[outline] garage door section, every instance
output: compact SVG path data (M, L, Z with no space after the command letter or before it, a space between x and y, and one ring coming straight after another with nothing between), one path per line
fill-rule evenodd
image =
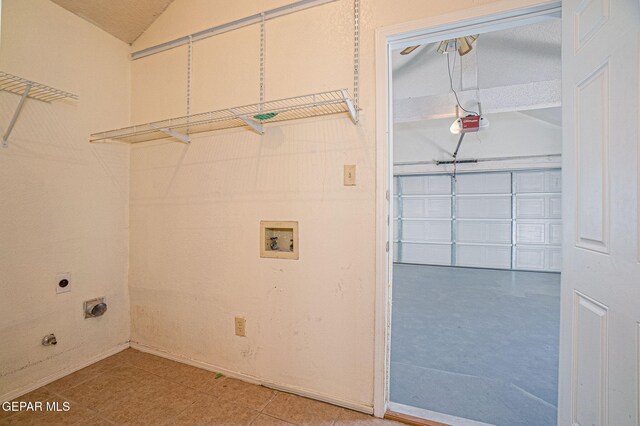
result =
M559 171L547 171L545 172L521 172L515 174L516 204L515 263L515 269L561 271L561 250L562 234L561 211L561 179Z
M454 202L456 206L455 223L455 266L482 267L505 269L511 269L512 245L512 207L511 174L507 173L459 174L455 182L456 196Z
M407 176L400 178L396 178L396 196L395 200L396 224L394 231L396 235L396 254L397 260L407 263L425 263L439 265L451 265L452 223L452 186L451 177L446 175L431 175L429 176Z
M458 174L455 180L451 175L395 176L394 221L394 261L404 263L546 271L559 271L561 266L561 217L560 170L543 171L502 172Z

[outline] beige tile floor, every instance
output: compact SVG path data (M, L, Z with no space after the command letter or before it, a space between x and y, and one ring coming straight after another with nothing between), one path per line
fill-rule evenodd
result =
M19 401L48 401L69 402L70 410L66 412L28 411L11 413L0 410L0 425L180 425L242 425L265 426L292 425L325 425L329 426L384 425L397 424L328 404L221 376L214 373L131 349L128 349L18 398Z

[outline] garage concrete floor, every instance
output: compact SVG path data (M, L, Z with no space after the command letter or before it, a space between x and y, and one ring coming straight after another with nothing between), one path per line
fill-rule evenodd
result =
M560 273L518 272L482 269L396 264L394 268L390 398L393 402L501 426L556 426L557 409Z

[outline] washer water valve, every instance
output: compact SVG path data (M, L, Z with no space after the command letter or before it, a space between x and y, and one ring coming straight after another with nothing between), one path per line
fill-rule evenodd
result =
M54 334L50 334L45 336L44 337L42 340L42 345L45 346L55 345L57 344L57 340Z
M271 237L270 238L270 249L274 251L279 250L278 237L279 236L273 236Z
M90 318L102 316L107 310L107 305L105 302L104 297L101 297L84 302L84 314L85 318Z

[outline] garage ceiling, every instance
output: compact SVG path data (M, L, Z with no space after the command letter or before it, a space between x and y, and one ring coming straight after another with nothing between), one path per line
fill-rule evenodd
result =
M481 100L484 113L523 112L534 118L559 126L561 121L561 20L556 17L550 17L546 20L526 25L480 34L471 52L464 56L439 54L437 48L439 43L424 43L410 54L401 56L399 49L392 52L393 76L394 117L396 123L426 120L455 116L455 101L451 92L451 83L456 88L458 98L463 107L473 110Z
M50 0L55 3L102 29L108 33L129 44L133 43L155 20L168 6L174 0L54 0Z
M465 86L471 86L483 89L521 84L539 81L559 80L561 76L561 19L551 19L547 21L481 34L475 43L472 51L462 58L457 55L456 62L458 69L453 75L459 79L455 83L460 84L460 63L464 68ZM410 55L400 55L400 48L392 53L394 88L394 96L399 98L445 94L450 92L447 64L448 56L436 52L439 42L422 45ZM468 77L473 77L471 83Z

